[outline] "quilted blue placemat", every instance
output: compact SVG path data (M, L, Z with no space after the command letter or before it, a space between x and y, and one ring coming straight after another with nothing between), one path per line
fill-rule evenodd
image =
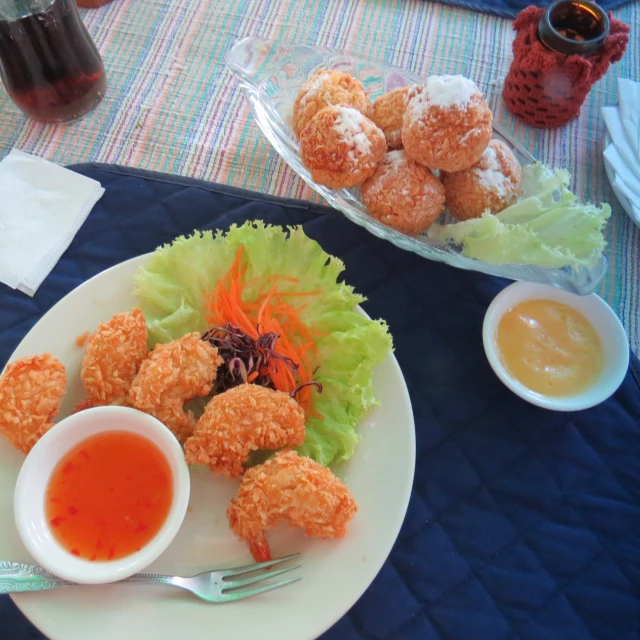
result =
M535 1L527 0L436 0L442 4L461 7L472 10L491 14L507 18L513 18L525 8L532 5L539 7L546 7L552 4L552 0L539 0ZM621 6L632 0L601 0L598 4L607 11L609 11Z
M421 259L367 233L331 209L304 202L284 200L192 180L100 165L82 165L75 169L100 181L107 190L68 250L33 299L0 285L0 368L20 340L48 308L86 279L117 263L140 254L193 229L222 228L253 218L276 224L300 224L323 248L345 260L347 281L369 298L364 307L372 316L386 318L394 337L397 357L407 381L415 413L417 454L415 482L407 516L393 552L374 582L353 609L323 636L323 640L634 640L640 638L640 365L632 355L632 368L614 398L586 412L559 414L532 407L509 392L494 376L484 356L480 332L484 311L506 282ZM44 637L25 620L6 595L0 598L0 638L8 640L40 640Z

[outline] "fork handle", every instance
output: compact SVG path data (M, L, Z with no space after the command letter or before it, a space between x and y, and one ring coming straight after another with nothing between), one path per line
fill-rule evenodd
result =
M6 561L0 561L0 594L38 591L70 586L75 586L75 583L59 578L38 566ZM172 576L157 574L146 574L140 573L119 581L121 583L132 583L163 584L171 586L179 586Z

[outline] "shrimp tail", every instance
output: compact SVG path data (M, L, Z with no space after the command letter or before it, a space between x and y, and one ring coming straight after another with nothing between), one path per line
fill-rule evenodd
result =
M263 535L258 538L247 540L247 544L252 555L256 562L264 562L272 560L271 552L267 540Z

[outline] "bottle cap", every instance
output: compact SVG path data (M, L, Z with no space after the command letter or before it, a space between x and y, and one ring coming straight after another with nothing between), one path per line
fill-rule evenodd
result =
M588 1L580 0L558 0L548 7L539 23L538 34L540 41L550 49L566 55L576 55L588 56L598 51L609 33L610 24L608 16L598 5Z

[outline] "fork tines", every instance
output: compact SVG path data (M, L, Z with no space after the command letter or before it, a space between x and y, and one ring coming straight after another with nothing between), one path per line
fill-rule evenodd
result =
M222 587L221 594L227 600L236 600L280 588L301 580L302 576L295 577L265 584L251 589L244 589L244 587L269 580L302 567L300 563L294 565L267 571L261 571L299 558L301 554L297 553L265 562L230 569L222 571ZM255 572L261 572L254 575L249 575Z

